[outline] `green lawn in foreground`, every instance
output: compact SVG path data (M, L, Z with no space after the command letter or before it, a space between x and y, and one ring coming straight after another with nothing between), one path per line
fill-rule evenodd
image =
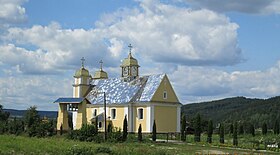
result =
M119 143L101 143L99 144L87 142L82 142L67 140L63 137L59 137L55 136L50 138L31 138L22 136L4 135L0 135L0 154L37 154L72 154L76 153L81 150L87 152L91 152L97 154L97 152L109 152L109 154L125 154L129 155L138 154L143 154L147 155L152 154L172 154L186 155L199 154L203 153L204 154L234 154L238 155L249 154L276 154L278 153L258 152L248 151L246 150L221 148L208 146L203 146L200 144L196 144L192 145L185 143L180 143L176 144L172 143L154 143L150 142L144 143L133 142Z

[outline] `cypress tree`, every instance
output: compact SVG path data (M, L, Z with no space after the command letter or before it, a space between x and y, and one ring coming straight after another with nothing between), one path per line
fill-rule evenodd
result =
M244 133L244 128L242 124L240 124L239 129L239 133L238 131L239 135L245 134Z
M223 145L224 141L224 126L221 122L219 130L220 139L220 143L222 143Z
M109 134L112 133L113 127L111 120L108 125L108 127L107 131Z
M262 134L265 135L267 134L267 124L265 123L263 123L262 128Z
M181 139L182 141L186 141L186 117L184 114L182 118L181 129Z
M155 141L156 141L156 131L157 133L156 128L156 124L154 119L152 134L152 140Z
M140 141L141 143L142 139L142 128L140 123L138 130L138 141Z
M279 124L278 120L276 120L274 126L274 134L279 134Z
M234 127L233 123L231 123L230 128L230 134L233 134Z
M123 133L122 140L125 141L127 140L128 131L127 126L127 117L126 114L123 122Z
M213 123L211 119L208 123L208 127L207 134L208 135L207 140L208 143L212 143L212 139L213 129Z
M253 124L250 124L250 132L253 137L255 136L255 129Z
M98 134L98 117L96 115L95 120L95 133Z
M195 129L194 141L196 142L200 142L201 130L201 119L200 114L197 114L195 121L194 127Z
M237 122L234 123L233 132L233 144L234 146L238 146L238 142L237 131Z

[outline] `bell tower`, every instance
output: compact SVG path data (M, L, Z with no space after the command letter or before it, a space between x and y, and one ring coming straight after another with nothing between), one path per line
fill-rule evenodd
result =
M137 59L134 58L131 53L132 48L133 48L131 44L129 44L129 52L128 57L123 60L121 66L120 66L122 70L121 75L121 77L123 77L125 81L130 81L136 79L139 75L139 67Z
M73 97L76 98L80 98L85 97L86 93L88 90L90 86L91 75L90 75L88 70L84 68L84 64L85 60L83 56L81 60L82 64L82 65L80 69L76 71L75 75L74 76L73 93Z

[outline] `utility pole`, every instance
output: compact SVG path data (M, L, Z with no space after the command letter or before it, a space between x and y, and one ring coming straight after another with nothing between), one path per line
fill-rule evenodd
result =
M104 129L104 139L106 142L107 138L107 126L106 113L106 96L105 92L103 92L104 96L104 126L105 124Z

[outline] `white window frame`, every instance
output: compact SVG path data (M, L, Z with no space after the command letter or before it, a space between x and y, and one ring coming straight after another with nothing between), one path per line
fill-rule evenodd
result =
M112 108L110 112L111 114L111 119L114 120L116 119L117 113L116 108ZM113 109L115 112L115 117L113 117Z
M137 111L137 117L139 120L143 120L144 118L144 110L141 106L141 108L138 108ZM141 109L142 111L142 118L139 116L141 116L140 113Z

